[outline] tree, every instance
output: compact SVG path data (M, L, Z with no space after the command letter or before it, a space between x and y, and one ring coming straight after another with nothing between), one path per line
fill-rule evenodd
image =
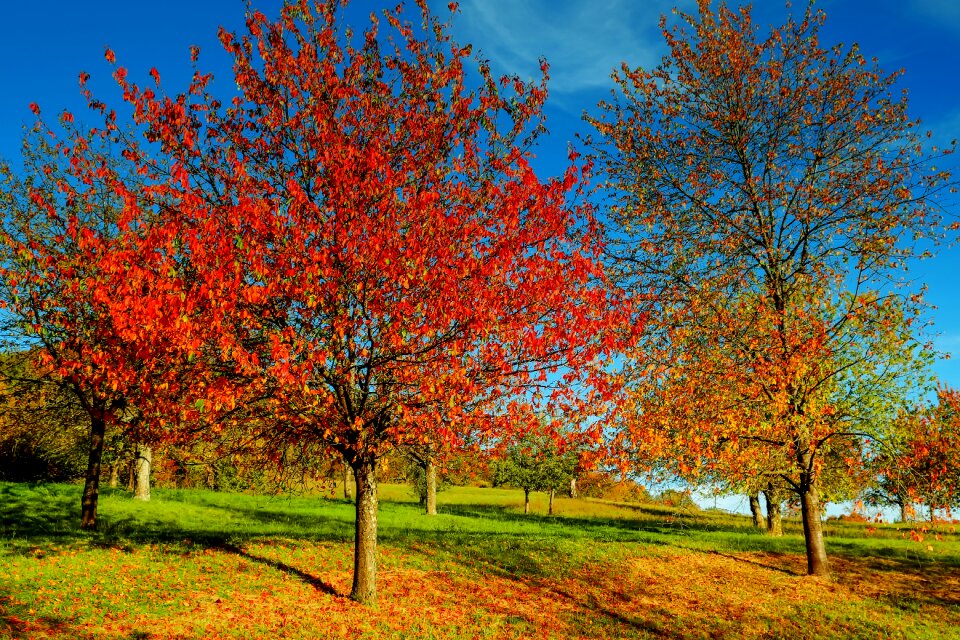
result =
M648 331L639 351L644 359L632 379L635 408L620 433L625 447L636 449L659 446L677 453L680 472L697 473L701 464L731 475L754 469L753 456L769 459L800 499L809 574L829 574L821 524L820 486L823 460L830 450L865 452L869 447L849 445L884 437L891 418L924 374L913 364L929 359L927 346L914 341L922 298L900 279L909 263L945 231L936 198L949 184L950 176L931 164L941 151L923 149L917 123L908 119L906 99L890 96L899 75L885 75L852 47L821 48L817 34L826 17L809 5L799 22L792 18L762 38L753 24L749 7L737 10L699 0L697 14L680 14L681 27L661 27L670 52L653 71L624 67L614 75L620 90L592 121L601 137L594 150L611 186L613 268L622 282L653 296Z
M190 383L177 367L179 361L161 338L144 341L144 328L159 305L174 317L184 300L179 290L156 291L157 285L177 283L154 277L164 255L154 242L153 206L159 204L140 189L143 180L110 151L120 139L112 115L103 129L82 130L67 111L59 117L59 134L40 117L39 107L32 105L38 121L25 138L22 171L15 171L9 164L0 165L0 207L4 212L0 242L0 302L4 351L30 357L29 365L19 364L20 356L3 361L15 367L3 372L4 381L27 393L51 389L74 404L73 411L83 415L88 425L87 463L81 505L81 528L95 529L104 442L110 429L132 429L135 415L150 408L150 399L170 396L173 389L189 388ZM145 213L133 227L122 213L135 204ZM153 300L153 306L142 304L143 299Z
M935 403L919 406L898 416L896 437L884 443L873 458L871 468L875 476L873 484L865 491L866 499L873 504L899 507L901 521L908 521L916 503L927 505L931 512L938 508L948 509L960 505L960 392L949 387L938 386Z
M430 441L439 446L523 431L536 423L537 411L588 416L600 412L617 387L609 363L625 332L608 330L627 325L622 297L606 285L599 259L599 238L590 207L577 202L581 169L573 161L561 177L542 181L529 166L529 148L539 131L546 81L528 85L514 78L496 79L482 62L469 90L464 68L471 50L454 43L421 1L421 24L406 24L399 11L383 13L390 37L380 33L379 17L359 36L342 24L342 1L286 3L277 21L250 11L244 37L221 31L221 42L234 60L234 79L239 92L226 108L207 90L211 77L198 71L188 93L170 99L128 81L121 67L115 73L148 145L165 157L163 172L143 159L142 140L123 151L164 202L172 259L167 277L181 284L192 306L149 328L212 373L185 417L238 430L264 450L271 464L282 465L292 449L304 457L334 450L352 469L357 482L353 598L364 603L376 600L377 467L393 448ZM599 439L603 420L584 422L589 439ZM124 213L134 220L149 213L129 205Z
M751 511L753 525L755 528L762 529L766 527L761 510L761 505L759 497L760 491L753 491L748 496L750 509Z
M548 515L553 515L553 504L555 491L569 485L570 479L574 476L578 459L575 451L559 451L556 443L549 435L545 436L534 433L528 433L508 447L504 459L496 463L494 473L494 485L508 485L518 487L524 491L524 513L529 514L529 496L532 491L549 491Z
M426 515L437 515L438 469L437 471L439 453L431 443L427 442L419 446L415 445L408 445L404 447L403 452L409 463L409 470L408 477L412 482L421 504L424 508Z
M0 479L10 481L71 481L84 476L83 461L86 455L89 436L89 424L75 400L58 385L38 383L34 363L37 357L29 352L14 352L0 355L0 474Z

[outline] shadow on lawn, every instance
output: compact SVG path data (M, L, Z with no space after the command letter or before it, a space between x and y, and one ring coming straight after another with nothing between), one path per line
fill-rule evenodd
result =
M0 590L0 637L26 640L41 633L49 637L61 637L66 638L81 637L80 633L66 619L32 614L25 605L14 603L13 598Z
M262 564L287 574L308 584L319 591L330 595L337 596L338 594L334 587L329 584L318 577L278 560L263 557L252 554L240 547L229 542L218 546L218 550L228 551L248 560Z
M598 516L584 517L565 515L550 516L541 514L521 514L506 506L498 505L468 505L448 504L442 506L441 513L460 516L513 523L536 524L550 530L552 535L564 537L594 537L600 540L619 542L641 541L657 543L648 534L672 536L683 536L697 533L726 532L756 535L756 530L745 527L741 528L713 523L707 518L696 513L674 513L655 507L644 507L640 505L627 505L632 510L644 514L643 518L634 520L623 518Z
M442 504L440 520L415 517L418 505L388 502L384 504L400 517L381 522L380 542L415 553L429 562L445 562L523 582L551 578L564 563L556 558L559 541L577 539L617 543L638 543L677 547L696 553L711 553L779 572L800 576L806 573L801 541L792 536L788 547L748 529L742 532L710 522L708 517L686 517L681 526L665 520L669 515L656 508L637 507L638 519L521 514L504 505ZM64 485L37 486L0 484L0 538L7 539L6 554L29 555L49 551L45 547L67 544L102 545L131 549L134 545L149 543L187 544L227 551L286 573L329 595L337 594L331 585L301 568L245 551L245 542L277 536L315 542L320 541L351 545L353 530L349 505L330 503L328 513L304 513L281 503L249 506L217 500L216 495L171 496L164 501L198 505L211 509L210 518L191 528L180 527L176 521L143 513L119 516L101 514L101 530L93 534L78 530L79 487ZM867 548L856 542L827 541L837 581L856 582L864 593L904 609L914 609L926 603L960 606L960 556L946 555L934 562L893 546ZM656 635L661 631L624 617L600 603L580 603L601 615ZM18 616L8 602L0 601L0 633L17 633ZM442 515L503 523L499 531L476 531ZM244 519L236 528L216 516L217 511ZM711 536L718 531L733 535L728 538ZM107 489L103 495L123 494ZM52 619L43 624L66 624Z
M0 485L0 537L9 538L24 537L45 538L77 537L79 524L79 493L65 492L60 485L26 485L26 491L20 486L12 484Z

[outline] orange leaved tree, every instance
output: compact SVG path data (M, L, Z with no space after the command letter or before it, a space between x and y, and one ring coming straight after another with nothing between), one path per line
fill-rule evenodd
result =
M825 460L835 453L855 464L885 432L923 370L925 346L915 342L914 318L923 300L900 279L908 263L919 255L918 239L934 241L944 230L935 196L949 186L950 177L930 164L939 151L922 149L917 123L908 119L905 99L891 97L898 75L885 75L854 47L822 48L817 37L825 15L809 6L801 18L760 35L748 8L736 9L699 0L697 14L681 14L679 27L662 27L669 53L655 70L624 67L615 74L619 90L592 121L600 135L595 151L611 185L614 270L637 290L656 294L649 331L640 349L644 362L633 375L634 416L623 424L622 440L637 455L673 455L678 473L774 474L792 487L801 502L809 574L829 574L821 526L820 487Z
M603 280L596 226L589 207L577 203L581 171L573 159L562 176L544 181L529 167L529 146L539 132L546 78L539 85L493 76L484 62L467 75L470 49L454 43L421 1L418 21L408 24L400 10L386 12L360 34L343 25L343 1L288 2L276 21L251 10L245 36L221 32L221 41L234 60L234 82L239 91L225 107L210 93L209 76L198 72L188 93L171 98L129 82L122 67L115 72L144 138L123 151L160 199L177 257L167 274L202 300L177 316L191 338L179 343L189 362L221 374L192 405L191 421L203 420L265 448L271 464L282 464L295 451L319 448L337 452L354 471L357 488L353 598L366 603L376 600L377 466L390 449L410 443L457 444L529 428L540 412L558 416L595 414L612 396L611 358L621 338L627 306ZM177 323L168 323L154 334L175 342ZM132 220L149 215L131 201L124 213ZM602 421L584 421L584 428L599 439ZM145 147L163 162L143 162Z

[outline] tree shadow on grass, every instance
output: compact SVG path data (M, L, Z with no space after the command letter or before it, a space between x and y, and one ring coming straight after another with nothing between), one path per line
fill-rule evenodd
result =
M6 540L2 553L9 555L32 555L76 544L132 550L133 546L152 543L161 544L187 544L219 549L228 543L277 536L316 541L342 542L352 538L352 524L335 518L287 513L280 508L272 509L247 508L201 500L184 501L213 509L214 513L195 526L181 526L175 519L174 512L158 510L156 516L147 508L132 514L124 512L114 513L100 505L97 531L83 531L79 529L79 487L70 485L32 485L0 483L0 540ZM217 518L216 511L243 517L246 521L269 525L265 527L225 526L226 518ZM101 498L127 495L125 491L108 489L101 492Z
M796 577L800 577L806 574L789 567L773 562L762 562L757 560L718 551L709 551L709 554L748 564L764 569L777 572ZM778 557L782 557L786 555L781 553L773 553L767 555L773 555Z
M0 538L14 538L25 535L42 538L50 537L75 536L79 527L79 495L63 491L62 485L28 485L21 487L17 485L4 483L0 487Z
M617 543L634 543L670 546L697 553L712 553L788 574L803 576L802 540L794 536L785 543L754 533L740 537L738 532L691 519L681 528L651 519L525 515L501 505L443 504L439 520L420 516L418 505L386 502L387 511L397 515L381 522L381 543L415 553L427 562L456 564L471 572L487 573L524 582L552 577L563 564L554 559L564 539ZM101 531L92 534L78 530L79 487L64 485L37 486L0 484L0 538L5 538L4 553L28 555L52 551L48 548L72 543L132 550L136 545L150 543L186 544L229 551L292 576L331 596L337 592L320 578L290 564L249 553L243 549L245 542L275 537L350 545L354 529L345 504L342 512L325 500L330 513L303 513L280 502L264 506L199 494L187 495L180 501L212 509L197 516L198 527L184 528L171 518L151 517L149 510L139 509L135 514L101 514ZM954 607L960 604L960 589L956 579L960 559L954 554L918 563L918 557L894 546L869 548L856 541L828 542L838 579L856 581L872 597L909 610L927 603ZM455 518L484 519L486 532ZM241 518L236 526L216 514L232 514ZM882 593L873 583L899 585ZM727 536L712 536L719 527ZM126 494L107 490L105 496ZM177 502L176 495L162 500Z
M220 550L229 552L251 561L265 565L298 579L311 586L317 590L329 595L336 596L340 595L333 586L318 577L306 572L291 565L281 561L252 554L241 547L231 543L226 542L216 547Z

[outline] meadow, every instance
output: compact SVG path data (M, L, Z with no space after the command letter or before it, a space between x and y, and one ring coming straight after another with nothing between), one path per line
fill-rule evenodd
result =
M378 605L366 608L349 600L353 541L353 504L321 495L259 496L192 490L154 490L150 503L135 502L124 492L107 490L100 503L101 531L86 534L78 531L79 486L0 483L0 638L812 638L960 638L960 540L953 526L883 525L829 521L826 526L834 580L807 578L798 522L786 521L786 536L773 539L751 528L748 518L711 511L674 510L668 507L557 498L554 517L546 516L545 496L535 493L530 516L522 514L522 491L455 487L439 495L440 515L425 517L406 486L381 486Z

